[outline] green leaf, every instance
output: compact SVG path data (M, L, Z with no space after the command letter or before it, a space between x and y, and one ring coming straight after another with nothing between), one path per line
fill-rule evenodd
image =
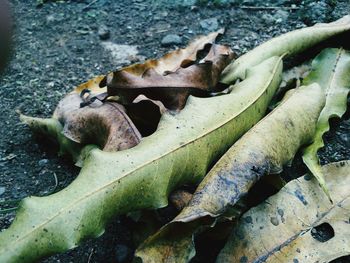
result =
M236 140L264 116L267 107L281 80L282 66L281 58L274 57L251 69L246 80L234 86L230 94L209 98L201 98L189 97L186 107L178 114L165 113L162 117L157 130L154 134L142 140L140 144L130 149L112 153L93 149L88 153L79 176L64 190L46 197L30 197L23 200L12 226L0 235L0 262L27 262L36 260L44 256L63 251L77 246L83 239L100 236L104 231L106 225L114 216L141 209L166 207L168 194L176 187L185 183L198 183L205 175L209 166L213 164ZM52 135L59 134L55 131Z
M329 123L329 119L335 117L339 118L345 113L347 106L347 97L350 91L350 52L340 49L324 49L314 60L312 65L313 69L311 73L304 79L303 84L307 85L316 82L323 88L326 95L326 104L320 115L317 125L317 129L313 141L313 143L304 150L303 159L304 162L312 173L318 180L321 186L330 198L326 183L324 179L317 155L317 151L324 146L322 137L330 128Z
M277 173L281 171L283 166L292 160L300 147L311 142L316 126L317 120L325 102L324 92L317 83L297 88L289 98L285 100L268 115L245 134L233 145L215 165L197 188L190 202L174 220L165 226L157 233L145 241L136 252L136 256L142 258L143 262L187 262L195 253L193 241L194 236L204 225L212 227L214 219L222 215L231 217L235 216L237 204L246 196L253 185L264 175Z
M268 41L259 46L235 60L223 70L221 81L228 84L238 79L244 79L246 74L246 70L258 64L264 60L272 56L280 56L287 53L288 56L294 55L307 49L331 37L349 30L350 28L350 16L348 15L334 22L327 24L317 24L313 26L289 32Z
M290 182L278 193L244 214L231 234L227 243L219 255L216 263L226 262L329 262L337 258L350 254L350 233L349 222L350 200L349 190L350 178L350 161L344 161L323 166L322 170L329 185L329 189L332 194L334 203L330 202L322 192L316 179L307 175L300 179L296 179Z

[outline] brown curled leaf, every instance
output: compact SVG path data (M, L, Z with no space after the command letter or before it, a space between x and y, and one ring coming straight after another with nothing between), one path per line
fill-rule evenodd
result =
M131 120L126 113L125 108L121 105L115 102L110 101L102 103L98 100L86 106L81 107L84 100L81 95L87 90L91 92L87 94L88 99L97 94L98 90L98 84L102 77L97 77L78 87L64 98L60 101L54 113L54 117L58 119L63 126L63 134L69 139L82 145L91 144L95 144L106 151L117 151L127 149L136 145L140 142L141 136L139 132Z
M94 94L96 95L107 91L107 89L102 89L105 87L101 87L100 84L102 80L103 80L105 76L103 75L99 75L76 87L71 93L76 93L80 94L83 90L90 90L92 94Z
M230 63L233 58L233 54L230 48L226 46L212 44L221 31L219 31L198 39L187 48L178 50L168 54L158 60L150 60L143 64L136 64L108 74L101 82L100 86L107 86L107 91L109 96L119 96L123 104L130 104L138 95L142 94L153 100L159 100L164 104L166 108L173 110L178 110L183 108L189 95L206 96L216 87L222 70ZM199 58L201 52L206 54L203 59Z
M161 74L165 72L172 72L176 71L179 67L186 67L196 61L198 51L203 50L206 45L214 43L216 39L219 35L224 33L224 29L220 29L219 31L211 33L205 36L202 36L198 38L193 40L186 48L182 49L178 49L172 52L166 54L162 57L158 59L152 59L148 60L141 64L136 64L126 67L120 70L141 76L147 69L153 68L157 73Z

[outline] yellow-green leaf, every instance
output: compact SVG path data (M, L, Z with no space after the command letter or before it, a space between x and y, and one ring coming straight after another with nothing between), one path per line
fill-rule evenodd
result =
M340 49L324 49L314 60L312 64L313 69L311 73L304 79L303 84L307 85L313 83L318 83L323 88L326 95L326 104L322 111L318 120L316 133L313 139L313 143L305 149L303 156L303 160L313 175L317 178L325 192L329 195L327 188L327 183L324 179L317 155L317 151L324 146L323 140L322 136L329 130L329 119L335 117L339 118L345 113L347 106L347 97L350 91L350 52Z
M298 88L289 98L285 100L268 115L237 141L214 166L196 190L190 202L174 220L165 226L158 232L145 241L137 250L136 255L146 262L187 262L195 253L192 240L195 233L204 225L211 225L214 220L209 220L224 215L232 216L232 209L246 196L253 185L264 175L281 172L283 166L291 160L301 146L310 143L315 130L318 117L325 103L325 97L322 88L317 84Z
M317 24L311 27L304 28L289 32L268 41L249 52L243 55L226 67L222 75L221 81L228 84L238 79L244 79L246 74L247 69L258 64L262 61L272 56L280 56L287 53L288 57L311 47L318 43L323 41L331 37L344 32L350 30L350 16L348 15L334 22L327 24Z
M278 193L256 207L251 209L243 215L237 226L232 232L229 240L217 259L217 263L227 262L329 262L337 258L350 254L350 229L349 225L350 197L349 189L350 181L350 161L334 163L322 167L322 171L328 183L329 190L333 198L332 204L323 193L316 180L307 175L302 178L296 179L290 182Z
M178 114L165 113L162 117L156 132L131 149L112 153L94 149L89 152L79 176L64 190L46 197L30 197L23 200L13 223L9 229L0 234L0 262L29 262L50 254L61 252L76 246L84 239L101 235L107 223L117 215L140 209L147 209L163 207L167 205L169 193L176 187L185 183L198 183L205 175L209 166L213 164L232 144L264 115L267 107L281 80L282 66L281 58L274 57L251 69L246 80L234 86L230 94L209 98L201 98L189 97L186 107ZM35 126L37 118L30 123ZM52 136L57 136L56 128Z

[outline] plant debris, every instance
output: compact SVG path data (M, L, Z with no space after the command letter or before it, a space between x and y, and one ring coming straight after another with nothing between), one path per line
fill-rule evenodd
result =
M330 192L333 198L332 204L317 183L317 179L308 179L307 175L300 179L296 179L290 182L278 193L243 215L236 227L232 232L228 241L218 257L217 262L266 262L329 262L342 256L349 255L350 251L349 211L350 207L350 202L348 186L350 182L350 161L335 162L322 167L322 171L328 184Z
M157 60L151 60L121 69L104 76L98 76L79 86L61 100L52 117L44 119L21 115L21 119L34 130L57 141L61 152L70 154L82 168L78 177L62 191L43 197L27 197L19 204L15 220L9 228L0 235L0 262L32 261L75 247L87 238L100 236L109 222L117 215L128 214L146 228L134 227L138 232L137 242L143 242L135 254L145 262L189 262L196 253L193 242L200 235L209 242L224 242L228 232L233 229L234 238L245 239L237 231L243 223L234 224L241 214L253 204L258 205L266 196L263 192L252 193L262 178L278 173L289 164L300 149L314 140L317 125L323 125L319 113L326 111L326 124L335 111L340 117L345 110L344 101L348 91L344 88L349 80L346 76L348 62L346 50L326 49L313 63L314 70L302 82L304 86L299 86L305 72L296 70L290 81L285 73L286 83L281 85L283 60L330 37L349 30L349 15L340 20L326 25L320 25L294 31L273 39L249 52L226 67L234 57L229 47L213 44L220 31L198 38L186 48L172 52ZM319 222L308 224L312 247L303 256L328 256L327 252L313 253L314 247L337 240L339 231L333 221ZM294 203L287 208L304 207L321 209L327 206L326 214L311 214L318 219L334 213L334 206L316 185L311 200L300 185L293 193ZM279 233L268 241L279 240L271 247L256 239L245 242L258 242L257 248L273 248L257 259L266 259L275 254L275 248L284 249L287 245L281 246ZM278 215L264 216L275 228L287 220L287 209L276 210ZM336 202L343 204L343 189L333 194L334 185L330 179L327 184ZM249 261L252 256L243 247L238 252L240 261ZM269 177L275 192L281 189L283 181ZM185 185L192 187L199 185L194 194L179 189ZM294 252L285 254L289 261L298 261ZM264 118L271 101L277 107ZM335 171L338 177L349 171L348 167ZM243 225L256 223L251 216L245 218ZM219 250L217 246L210 257L215 258ZM166 223L182 209L172 222ZM154 212L144 210L165 208ZM295 83L299 88L289 90ZM322 178L317 177L325 190ZM228 85L220 85L219 78ZM59 182L54 172L56 187ZM347 251L348 247L342 246L341 251ZM166 209L169 200L173 204ZM167 215L164 211L174 209ZM328 65L333 65L331 74ZM217 260L226 260L224 255ZM159 232L154 232L163 224ZM278 89L277 97L272 101Z
M151 99L161 101L169 110L180 110L184 107L188 97L190 94L198 96L209 96L210 92L215 91L222 70L230 63L233 58L233 54L231 50L228 46L213 44L218 35L223 33L223 30L201 37L190 43L187 48L178 50L167 54L158 60L149 60L142 64L136 64L119 70L109 74L106 77L100 84L102 87L107 86L107 91L109 96L118 96L124 105L132 102L138 95L142 94Z

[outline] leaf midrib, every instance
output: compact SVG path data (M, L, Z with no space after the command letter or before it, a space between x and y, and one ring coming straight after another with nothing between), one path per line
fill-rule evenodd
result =
M333 211L334 208L338 207L349 198L350 198L350 195L348 195L345 197L337 203L332 205L326 213L322 214L322 216L315 220L312 225L310 225L307 229L303 229L298 232L283 242L279 245L276 246L269 250L266 249L267 253L261 256L253 261L254 263L258 263L265 262L270 256L276 254L274 253L283 249L283 248L287 246L303 234L309 231L314 227L318 225L329 213Z
M336 78L335 77L337 74L337 67L341 57L344 52L344 49L341 48L337 50L337 56L334 64L333 69L331 72L330 78L326 87L325 96L326 94L326 102L328 97L328 96L333 93L330 92L334 86L334 82L336 82ZM320 118L318 119L321 119L323 115L327 113L329 108L328 106L327 102L320 114ZM329 118L326 115L327 119ZM321 83L320 84L321 86Z
M174 149L173 149L146 163L144 163L140 166L135 168L131 171L128 172L117 179L113 179L113 180L100 187L96 190L86 194L82 197L78 199L70 205L66 206L61 209L54 215L43 223L38 225L29 232L21 237L22 238L17 239L12 242L8 243L8 247L15 243L21 242L29 236L34 232L46 225L58 217L66 211L77 205L77 204L110 186L119 180L121 180L127 176L134 173L139 170L146 166L147 166L153 162L157 161L174 152L212 133L219 129L234 119L239 116L247 110L254 104L263 96L265 91L269 86L272 82L275 77L276 72L279 66L281 59L279 59L275 66L266 83L265 87L255 98L252 103L248 105L244 108L238 113L222 123L213 128L204 134L201 135ZM7 229L10 230L11 228ZM1 250L4 251L5 249Z

